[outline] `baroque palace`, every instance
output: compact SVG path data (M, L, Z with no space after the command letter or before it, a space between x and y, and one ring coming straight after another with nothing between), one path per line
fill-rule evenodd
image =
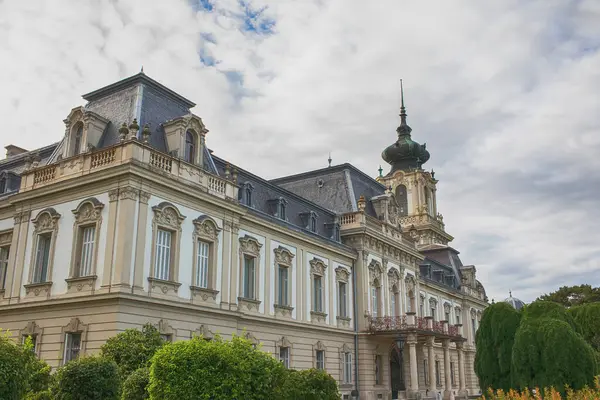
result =
M321 368L338 380L343 399L451 398L480 393L474 370L475 334L488 299L472 265L463 265L437 210L435 176L421 167L430 158L425 146L412 141L403 101L396 141L381 153L392 170L373 179L348 163L267 181L215 155L206 147L207 130L202 119L189 111L195 104L142 73L84 95L87 105L72 109L65 120L65 134L60 142L30 151L9 144L6 159L0 161L0 326L19 340L31 335L37 354L55 368L80 355L97 352L106 339L128 328L139 328L147 322L155 325L166 340L187 340L199 334L206 338L241 334L294 369Z

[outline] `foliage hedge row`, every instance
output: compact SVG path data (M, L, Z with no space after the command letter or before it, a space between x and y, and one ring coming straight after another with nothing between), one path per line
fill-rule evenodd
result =
M535 387L553 387L565 395L565 385L576 390L591 386L598 371L599 354L594 348L594 339L598 337L600 325L600 312L599 304L585 304L568 310L560 304L546 301L536 301L519 312L506 303L493 304L484 311L476 339L477 352L475 362L475 371L480 380L481 387L501 391L505 394L512 388L519 390Z
M296 371L287 369L270 355L255 348L248 340L235 336L229 342L218 337L211 341L200 338L165 345L155 328L147 324L141 331L128 330L107 341L98 356L84 357L69 362L50 376L50 368L33 354L31 340L24 345L17 344L6 334L0 336L0 400L142 400L147 399L174 400L201 399L222 400L338 400L340 396L336 381L325 372L316 370Z

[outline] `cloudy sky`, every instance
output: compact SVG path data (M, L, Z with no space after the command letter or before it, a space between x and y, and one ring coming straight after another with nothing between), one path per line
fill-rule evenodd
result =
M349 162L375 177L381 161L380 152L395 140L398 121L399 79L404 78L407 107L414 140L426 142L432 157L425 167L434 169L439 180L438 205L464 263L475 265L491 299L503 299L511 288L514 295L528 301L563 284L600 283L600 201L600 0L482 0L425 1L391 0L362 1L354 0L106 0L86 1L64 0L0 0L0 107L2 118L2 145L15 144L29 149L61 139L64 132L63 120L72 107L84 104L81 95L144 69L147 74L197 103L194 112L202 117L210 131L207 141L216 154L268 179L326 166L329 150L335 163Z

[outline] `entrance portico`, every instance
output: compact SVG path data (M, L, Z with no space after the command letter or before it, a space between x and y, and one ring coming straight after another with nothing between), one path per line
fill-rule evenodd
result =
M392 399L408 398L437 398L439 393L443 399L466 398L467 393L466 389L465 368L463 349L462 325L450 325L445 321L437 322L431 317L417 317L415 313L408 313L402 317L370 317L369 334L377 338L378 342L390 340L392 349L390 353L390 390ZM425 353L423 365L421 385L419 379L418 347L422 347ZM458 360L458 385L454 382L453 367L451 363L451 352ZM443 369L441 364L439 358L443 358ZM409 368L405 368L407 360ZM404 371L408 372L406 377Z

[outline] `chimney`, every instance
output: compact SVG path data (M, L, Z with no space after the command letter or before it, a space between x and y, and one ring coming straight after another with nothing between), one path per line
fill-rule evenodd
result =
M6 159L11 158L18 155L23 154L28 152L28 150L19 147L11 144L12 145L8 145L5 147L6 151Z

